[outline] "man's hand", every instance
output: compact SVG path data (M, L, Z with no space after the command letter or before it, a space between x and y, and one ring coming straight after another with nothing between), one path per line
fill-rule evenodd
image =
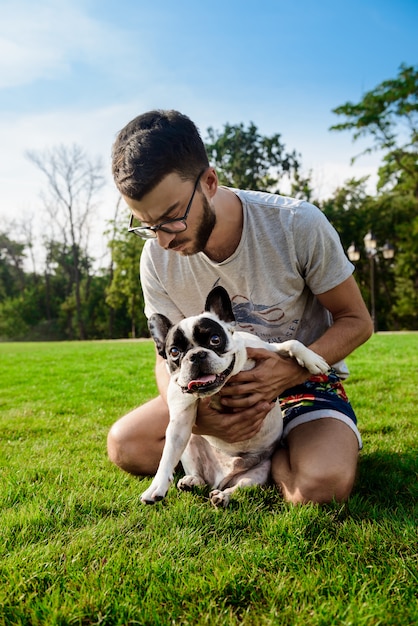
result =
M210 398L206 398L199 401L198 413L195 426L193 428L193 433L201 435L211 435L229 443L233 443L249 439L255 436L261 428L264 419L269 412L273 408L274 403L263 401L257 403L244 410L240 409L227 410L227 412L218 411L210 406Z
M235 376L231 380L220 392L221 402L224 406L241 410L263 401L272 402L285 390L306 380L309 376L309 371L299 366L293 358L285 358L269 350L262 348L247 348L247 357L257 362L253 369L241 372Z
M196 424L193 430L194 434L201 434L212 435L230 443L248 439L256 435L269 411L273 408L275 399L286 389L306 380L310 374L305 369L300 367L293 359L284 358L266 349L247 348L248 357L256 361L255 367L251 370L241 372L232 378L219 392L221 404L225 407L225 412L219 411L210 407L210 398L200 400Z

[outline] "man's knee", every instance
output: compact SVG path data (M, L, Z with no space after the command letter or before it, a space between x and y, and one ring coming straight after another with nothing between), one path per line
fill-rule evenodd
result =
M158 467L164 444L166 427L168 420L168 412L166 406L159 397L135 409L117 421L110 429L107 440L107 447L109 459L120 468L129 473L142 476L154 474Z
M293 488L285 493L286 499L295 504L315 503L320 504L329 503L333 501L342 502L346 501L350 496L353 486L355 477L342 468L338 468L326 467L323 472L317 471L302 472L296 473L293 477Z
M334 419L321 419L298 426L289 433L287 448L278 449L273 457L272 466L273 479L281 488L285 499L294 503L327 503L334 500L342 502L348 499L354 484L356 473L358 454L358 442L356 436L348 426L342 422Z
M141 447L136 439L129 437L129 431L125 430L122 425L116 422L111 428L108 434L107 443L108 456L111 462L121 469L131 474L140 476L153 473L144 461Z
M107 441L107 450L110 461L119 467L126 469L123 467L124 463L124 446L126 443L123 436L122 430L116 422L111 428L108 434Z

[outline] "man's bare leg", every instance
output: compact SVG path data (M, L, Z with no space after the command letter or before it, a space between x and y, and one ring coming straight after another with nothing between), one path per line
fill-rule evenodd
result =
M332 418L322 418L296 427L289 434L287 439L288 447L277 449L272 459L272 476L275 483L280 487L285 499L295 504L308 502L321 503L331 502L335 497L336 501L343 502L349 497L355 481L358 457L358 440L354 433L347 425L340 421Z
M169 420L168 407L160 395L145 404L135 409L118 420L110 429L107 442L109 459L122 469L134 475L155 475L161 458L165 440L165 433Z
M335 500L344 501L349 497L355 481L358 457L358 442L354 433L346 424L332 418L324 418L298 426L291 431L287 439L288 447L276 450L272 462L272 474L274 482L280 487L285 499L296 504L310 502L323 503ZM165 433L169 418L166 403L159 396L119 419L112 427L108 436L108 451L110 460L122 469L135 475L155 475L160 461L165 441Z

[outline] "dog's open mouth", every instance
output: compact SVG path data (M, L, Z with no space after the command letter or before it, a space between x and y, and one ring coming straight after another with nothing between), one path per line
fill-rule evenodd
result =
M226 370L219 374L203 374L197 378L189 382L187 386L183 388L183 392L188 393L208 394L212 391L218 390L223 384L232 371L235 363L235 356L234 356L230 365Z

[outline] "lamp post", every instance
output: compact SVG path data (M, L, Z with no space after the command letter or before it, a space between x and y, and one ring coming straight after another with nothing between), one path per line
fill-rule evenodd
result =
M363 237L365 255L369 260L370 282L370 311L373 323L374 332L377 332L377 325L375 301L375 262L378 261L378 253L381 252L384 259L391 260L395 254L395 250L392 244L387 241L382 248L378 248L376 236L370 231ZM360 250L353 242L346 251L351 262L355 262L359 261L361 254Z

